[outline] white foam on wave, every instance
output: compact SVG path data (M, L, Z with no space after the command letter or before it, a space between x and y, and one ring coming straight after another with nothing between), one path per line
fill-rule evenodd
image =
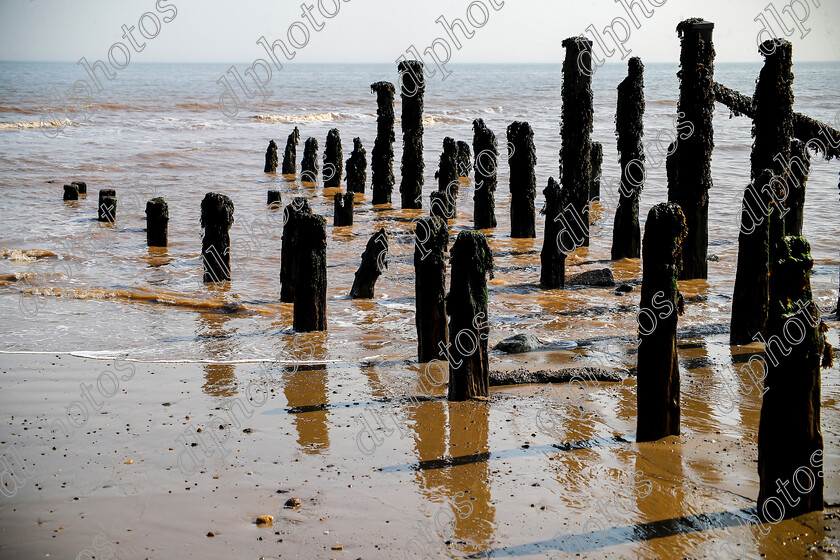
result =
M19 130L40 129L42 126L50 128L55 127L63 127L74 123L69 119L65 118L51 121L28 121L6 122L0 122L0 130Z

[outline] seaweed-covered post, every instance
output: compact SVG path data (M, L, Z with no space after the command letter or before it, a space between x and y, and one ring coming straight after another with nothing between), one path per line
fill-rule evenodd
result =
M677 351L677 327L678 315L682 310L682 298L677 285L681 254L681 244L686 235L686 222L679 206L673 203L661 203L650 209L645 229L643 251L643 276L640 305L638 317L640 342L638 351L637 386L637 441L651 441L680 433L680 378Z
M169 217L168 206L163 197L157 197L147 201L145 212L147 221L147 245L150 247L166 247L168 244L168 227Z
M440 157L439 164L439 168L435 175L438 180L438 192L443 193L446 206L446 217L449 219L454 219L457 211L457 198L459 191L458 162L458 147L456 141L450 137L445 137L443 141L443 150Z
M770 254L775 244L783 235L781 228L783 223L782 208L776 201L776 185L784 180L786 172L785 163L790 161L791 136L793 132L792 51L789 41L764 42L760 51L766 58L759 76L753 101L754 113L752 133L754 140L751 155L751 184L744 193L739 242L738 258L730 324L730 344L746 344L752 342L757 334L765 334L768 314Z
M346 161L346 172L347 190L358 193L364 193L367 174L367 166L366 151L363 146L360 137L353 138L354 147L349 158Z
M279 208L282 204L282 198L281 191L277 190L267 190L267 205L272 208Z
M293 327L296 332L327 331L326 298L327 278L326 255L326 223L323 217L309 213L301 217L296 227L295 270L295 281L293 320Z
M353 225L354 209L354 199L355 193L351 191L344 193L336 193L334 196L334 226L348 226Z
M393 84L384 81L371 84L371 91L377 94L377 133L371 159L371 182L373 194L372 201L373 205L390 203L393 186L395 182L393 170L393 161L394 157L393 146L395 140L394 127L395 118L394 107L394 99L395 89Z
M401 170L401 183L400 188L402 209L422 209L422 188L424 183L423 130L422 116L424 103L425 79L423 72L423 63L415 60L403 60L398 64L402 106L401 124L403 135L403 152Z
M711 161L714 144L713 134L714 90L714 60L715 54L712 38L714 24L698 18L683 20L676 28L681 41L680 70L678 74L680 81L680 95L678 105L677 129L693 126L694 133L684 140L681 136L674 150L667 158L668 180L668 200L679 204L685 216L688 232L683 247L683 266L680 279L707 278L708 226L708 192L712 188Z
M86 182L82 181L73 181L72 180L71 185L76 185L78 188L78 194L81 195L86 195L87 193L87 187Z
M494 196L497 185L497 162L498 154L497 141L494 133L487 127L482 119L475 119L473 123L474 132L473 147L475 158L474 229L480 229L495 228L497 224L495 213L495 201Z
M310 137L305 141L301 167L301 182L305 182L316 183L319 171L319 164L317 159L318 145L317 139Z
M324 188L336 188L340 187L343 174L343 154L339 130L335 128L329 130L326 139L325 151L323 156L324 164Z
M549 289L563 288L565 280L565 266L566 254L561 250L559 238L561 230L560 217L567 203L565 194L560 185L554 178L550 176L547 187L543 191L546 200L544 210L546 221L543 246L541 253L541 270L540 285Z
M300 132L296 126L293 131L287 138L282 165L282 174L295 175L296 173L296 151L300 136Z
M454 218L454 213L446 193L439 191L434 191L430 193L430 216L437 217L446 220Z
M603 148L601 143L593 140L590 144L590 177L589 200L600 200L600 183L602 171L603 155Z
M533 138L533 131L529 123L525 122L515 121L507 127L508 155L510 170L511 216L511 238L536 238L535 225L535 209L534 200L536 196L536 179L534 169L536 162L536 156ZM588 198L588 175L586 186Z
M107 222L114 222L114 213L116 209L114 204L113 208L114 212L107 213L105 212L106 208L104 205L104 198L110 197L116 199L116 194L114 189L102 189L99 191L98 202L98 221ZM107 208L111 208L110 202Z
M482 232L473 230L459 232L451 251L451 287L446 299L446 309L450 318L449 327L450 343L448 347L449 372L448 401L489 398L489 370L488 347L489 330L487 311L487 276L492 277L493 264L492 253Z
M307 200L302 197L295 197L290 204L285 207L284 224L281 240L281 252L280 275L281 286L280 301L286 303L293 303L295 292L295 259L298 231L298 225L304 217L312 213Z
M371 236L362 255L362 260L359 268L355 274L354 282L350 292L350 299L369 299L374 297L375 283L388 266L387 255L389 244L388 237L384 227Z
M778 242L773 254L770 282L770 306L765 347L768 359L758 436L758 459L759 491L757 505L759 515L765 520L777 521L812 511L823 509L823 440L820 427L820 366L831 366L832 350L825 340L824 333L827 329L813 300L810 283L810 273L813 263L808 242L802 237L788 236Z
M424 217L414 221L415 246L414 257L415 279L415 320L418 338L418 362L423 363L446 358L446 349L448 342L448 333L446 324L445 283L446 262L445 257L448 248L449 234L446 221L436 217Z
M641 253L641 244L639 218L639 200L645 179L643 136L643 119L645 108L643 71L644 66L640 58L632 57L628 62L628 75L617 87L618 93L616 113L616 133L621 173L619 199L615 216L611 254L613 260L625 258L639 258Z
M785 235L801 236L803 231L804 209L807 179L810 171L811 157L805 143L796 138L791 138L791 145L790 161L788 171L787 192L785 222Z
M590 146L591 142L590 137L593 127L593 95L591 87L592 65L592 42L582 37L573 37L563 40L562 45L566 50L562 69L563 79L561 90L562 106L560 165L561 183L577 216L576 222L584 229L579 234L582 246L589 246L589 202L591 175Z
M469 145L466 141L459 140L457 143L457 159L458 163L457 168L458 177L468 178L472 168L472 157Z
M264 173L275 173L277 169L278 163L278 149L277 145L273 139L269 143L265 156L265 160Z
M230 280L230 243L229 230L234 221L234 204L227 196L213 192L206 194L201 204L201 225L203 229L202 244L202 260L204 267L203 282L218 282Z
M72 184L62 186L64 187L63 201L75 201L79 199L79 190L78 185Z

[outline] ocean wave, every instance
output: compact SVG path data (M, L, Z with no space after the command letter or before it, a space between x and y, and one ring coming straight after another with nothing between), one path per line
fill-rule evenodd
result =
M16 122L0 122L0 130L17 130L40 129L42 125L41 121L18 121ZM51 121L44 121L42 126L49 127L61 127L74 124L70 119L65 118Z
M7 249L3 249L2 254L2 258L10 261L31 262L41 258L54 257L57 255L49 250L31 249L27 250Z
M29 108L29 109L11 106L4 106L0 105L0 112L14 112L24 114L39 114L43 112L39 109L35 108Z
M326 112L324 113L317 113L305 115L283 115L279 114L259 115L253 115L248 118L262 122L291 123L318 122L324 122L336 120L351 116L341 113Z
M215 105L195 102L193 103L181 103L177 105L177 107L187 109L212 110L218 110L219 107L218 104Z

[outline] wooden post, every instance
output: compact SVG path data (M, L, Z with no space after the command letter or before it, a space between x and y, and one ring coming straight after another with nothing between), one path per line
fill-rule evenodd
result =
M510 170L511 216L511 238L535 238L535 209L534 200L536 196L536 179L534 169L536 162L536 156L533 138L533 131L529 123L525 122L515 121L507 127L508 155ZM588 174L586 186L588 199Z
M616 133L621 173L619 199L615 215L611 255L612 260L627 258L641 258L641 243L639 219L639 201L645 178L645 157L642 139L644 133L643 122L645 108L644 89L644 65L639 57L633 57L628 62L628 76L619 84L616 114Z
M204 266L204 282L218 282L230 280L230 243L229 230L234 221L234 204L227 196L213 192L206 194L201 204L201 225L203 229L202 244L202 259Z
M791 154L787 184L787 197L785 206L787 210L785 217L785 235L801 236L803 232L804 214L804 207L807 181L810 170L811 158L810 153L804 142L796 138L791 138Z
M281 191L277 190L267 190L267 205L271 207L272 209L282 207L282 200Z
M312 213L307 200L303 197L296 197L284 208L284 225L281 240L281 264L280 272L281 288L280 301L286 303L293 303L295 294L295 258L299 224L304 217Z
M467 230L459 233L451 252L451 287L446 299L446 309L450 317L448 353L449 369L448 401L489 398L489 370L488 347L489 330L487 311L487 275L492 276L493 258L485 236L481 231Z
M678 205L671 203L661 203L650 209L645 228L643 251L643 278L638 318L640 343L638 352L637 383L637 442L652 441L680 433L680 378L677 351L677 328L678 316L682 311L682 298L677 285L680 264L681 244L686 235L685 219Z
M445 350L448 340L446 321L445 286L445 275L446 269L445 254L448 249L449 234L446 221L435 217L417 219L414 230L415 238L414 265L415 269L415 320L418 338L418 362L423 363L446 358Z
M401 171L402 171L400 190L403 209L422 209L422 189L424 182L423 135L424 129L422 121L422 117L424 102L425 80L423 72L423 63L415 60L403 60L398 64L402 107L401 125L403 134L403 151Z
M394 85L384 81L371 84L371 91L377 94L377 133L372 154L371 164L373 197L372 205L391 203L391 196L395 180L393 169L393 161L394 157L393 146L395 139L394 128L395 116L393 103L395 91Z
M107 222L115 222L117 210L117 198L113 196L107 196L102 198L101 213L100 221Z
M367 166L366 151L363 146L360 137L353 138L354 147L352 152L346 163L347 190L358 193L364 193L367 173Z
M439 168L435 175L438 182L438 192L445 194L446 214L447 219L454 219L457 212L457 199L459 192L458 163L458 147L456 141L450 137L445 137L443 143L443 150L440 157Z
M319 168L319 164L317 159L318 145L317 139L310 137L305 141L304 150L301 167L301 182L317 183Z
M698 18L692 18L681 22L676 29L681 42L680 69L678 76L680 80L680 95L678 104L677 131L693 127L693 133L687 138L680 137L675 147L675 151L668 156L668 200L679 204L685 216L688 232L683 247L683 266L680 279L707 278L708 228L708 192L712 188L711 159L714 146L713 119L715 96L713 87L714 79L714 49L712 38L714 24Z
M430 194L430 216L439 218L445 221L454 218L454 213L446 193L438 191L432 191Z
M334 196L334 226L338 227L345 226L349 226L353 225L354 211L354 192L348 192L344 193L336 193Z
M473 147L475 158L474 229L481 229L495 228L497 224L495 213L495 201L494 197L497 184L497 162L498 154L497 141L494 133L487 127L482 119L476 119L473 123L474 132Z
M591 166L590 173L590 177L589 200L600 200L600 181L602 172L603 154L603 148L601 143L593 140L590 144L590 162Z
M75 201L79 199L79 190L78 185L72 184L62 186L64 187L63 201Z
M145 212L147 221L147 245L151 247L166 247L168 244L168 227L169 217L168 206L163 197L157 197L147 201Z
M560 165L561 183L578 218L574 220L584 227L579 236L582 240L581 246L589 246L589 195L591 178L590 137L593 127L593 95L591 87L592 73L592 42L582 37L573 37L563 40L562 45L566 50L562 69L563 79L561 88L562 106Z
M335 128L328 130L323 158L324 160L324 188L339 188L341 184L343 172L343 154L339 130Z
M282 174L292 175L296 175L296 150L300 135L298 128L296 126L292 133L288 136L283 158L282 169Z
M457 140L457 145L458 177L468 178L472 168L472 157L469 145L466 141Z
M360 267L355 274L355 278L350 294L350 299L370 299L374 297L375 283L388 266L387 255L389 246L388 235L383 227L371 236L362 255Z
M105 222L113 222L115 217L113 213L106 216L104 212L106 208L103 206L105 197L111 197L115 198L116 194L114 189L102 189L99 191L98 204L98 220ZM116 208L114 204L113 209L115 212ZM108 208L111 208L110 204Z
M278 163L278 149L277 145L273 139L269 143L265 156L265 162L264 173L275 173L277 169Z
M70 183L72 184L70 185L77 185L78 189L78 194L81 195L86 195L87 193L87 187L86 182L82 181L74 181Z
M294 296L293 327L296 332L327 331L326 298L327 278L326 255L326 223L323 217L310 213L302 216L297 225L295 255L295 287Z
M561 230L560 218L568 202L567 198L559 183L551 176L543 193L546 199L544 211L546 218L544 241L541 253L541 272L540 285L549 289L563 288L565 280L565 266L566 254L561 250L559 237Z

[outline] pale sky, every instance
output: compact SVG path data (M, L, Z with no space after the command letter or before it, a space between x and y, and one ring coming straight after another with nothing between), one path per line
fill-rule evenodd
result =
M679 21L688 17L702 17L715 23L714 38L718 61L760 61L755 38L763 26L754 19L762 12L781 37L781 29L763 8L773 5L788 27L796 61L840 60L840 0L794 0L794 11L803 19L802 28L810 30L805 37L793 25L787 2L764 0L652 0L662 7L653 7L650 0L643 0L653 13L649 20L636 10L641 27L637 29L618 0L342 0L337 14L329 20L320 15L316 0L310 0L316 25L325 27L315 33L302 15L300 0L0 0L0 60L52 61L106 60L111 45L118 41L126 43L121 26L136 26L145 12L159 12L156 17L172 17L171 6L175 6L178 14L151 39L143 39L135 29L134 36L147 44L141 52L132 52L132 62L250 62L267 54L256 42L263 35L271 42L281 38L285 43L290 26L302 22L292 30L302 42L302 25L311 33L307 44L297 52L293 62L393 62L413 44L422 52L438 37L447 37L437 19L443 15L450 22L457 18L467 21L474 36L466 41L458 31L461 49L452 48L451 62L561 62L563 56L562 39L584 33L591 24L611 47L615 44L601 30L619 17L631 26L626 48L647 62L677 62L680 46L674 29ZM469 5L478 24L487 15L483 27L475 28L465 19ZM326 12L333 12L336 0L320 0ZM154 34L154 17L145 17L148 33ZM607 60L620 62L620 53ZM615 31L623 35L619 19ZM797 3L809 6L809 14Z

